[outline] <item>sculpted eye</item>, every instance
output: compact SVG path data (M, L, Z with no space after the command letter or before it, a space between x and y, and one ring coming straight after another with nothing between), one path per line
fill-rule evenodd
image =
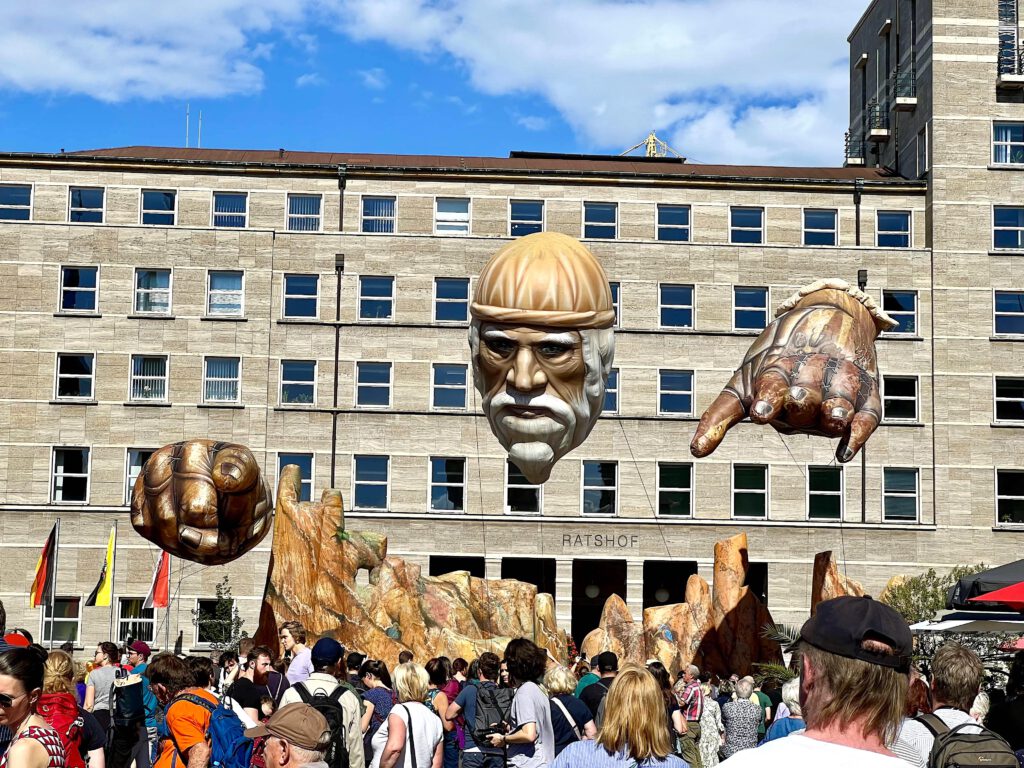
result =
M501 357L509 357L515 350L516 344L509 339L497 338L488 338L483 341L488 349L495 354Z
M539 348L541 354L547 358L556 358L571 353L574 346L555 342L544 342Z

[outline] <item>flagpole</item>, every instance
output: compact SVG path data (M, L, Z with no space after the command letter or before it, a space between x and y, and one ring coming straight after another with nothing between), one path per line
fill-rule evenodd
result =
M58 559L60 532L60 518L56 518L56 530L54 542L53 563L53 578L50 599L50 621L49 644L49 650L53 649L55 621L55 606L58 569L59 562Z
M114 632L114 616L116 600L115 596L116 590L116 584L115 580L116 574L116 553L118 524L116 518L113 532L114 544L111 553L111 561L110 565L111 569L110 580L111 589L110 608L109 631L108 638L113 642L119 642L120 638L115 639Z
M170 634L171 608L175 601L170 599L168 599L165 622L165 636L164 651L168 650L170 646L169 638ZM168 552L168 592L170 589L170 585L173 562L171 556Z

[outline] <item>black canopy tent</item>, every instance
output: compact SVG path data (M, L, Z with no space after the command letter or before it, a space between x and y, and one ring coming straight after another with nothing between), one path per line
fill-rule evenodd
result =
M947 608L952 609L982 611L1005 610L1005 607L998 604L982 602L969 602L970 598L986 594L993 591L1024 582L1024 559L961 578L951 589L947 598Z

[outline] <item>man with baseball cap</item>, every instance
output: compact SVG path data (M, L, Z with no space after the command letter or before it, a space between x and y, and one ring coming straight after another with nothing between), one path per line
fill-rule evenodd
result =
M158 750L157 715L159 704L154 694L146 684L143 688L143 702L146 715L145 722L149 753L151 762L155 761ZM133 673L144 677L152 651L146 642L140 640L136 640L128 645L128 661L132 668Z
M803 626L793 650L801 656L800 702L807 730L768 743L757 749L741 751L723 763L731 768L754 766L761 768L827 765L831 768L907 768L886 746L894 740L902 717L908 684L913 641L907 622L895 610L868 597L844 596L820 603L815 614Z
M331 736L327 721L314 707L301 703L293 703L281 707L267 721L245 731L247 738L265 737L265 758L267 768L328 768L324 758L324 749Z
M598 681L585 688L580 697L581 701L587 705L594 717L598 719L598 711L602 702L606 696L618 672L618 657L613 651L605 651L597 656L597 667L600 677Z

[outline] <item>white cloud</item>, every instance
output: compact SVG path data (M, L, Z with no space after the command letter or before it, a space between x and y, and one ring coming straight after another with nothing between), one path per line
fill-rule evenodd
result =
M306 87L319 86L325 84L325 80L316 72L301 74L296 80L295 83L297 87Z
M517 124L531 131L544 131L548 126L548 119L538 116L526 115L528 116L522 116L517 119Z
M374 90L382 90L386 88L389 83L389 79L385 70L378 67L365 70L359 70L358 73L365 87Z
M605 0L522 0L513 4L500 0L331 0L342 28L354 39L371 39L430 55L451 55L464 67L473 86L483 93L540 95L556 109L588 143L607 150L623 149L642 139L652 127L670 137L683 154L709 162L751 162L801 164L839 164L847 119L847 36L864 5L850 0L821 0L809 6L805 0L644 0L629 2Z

